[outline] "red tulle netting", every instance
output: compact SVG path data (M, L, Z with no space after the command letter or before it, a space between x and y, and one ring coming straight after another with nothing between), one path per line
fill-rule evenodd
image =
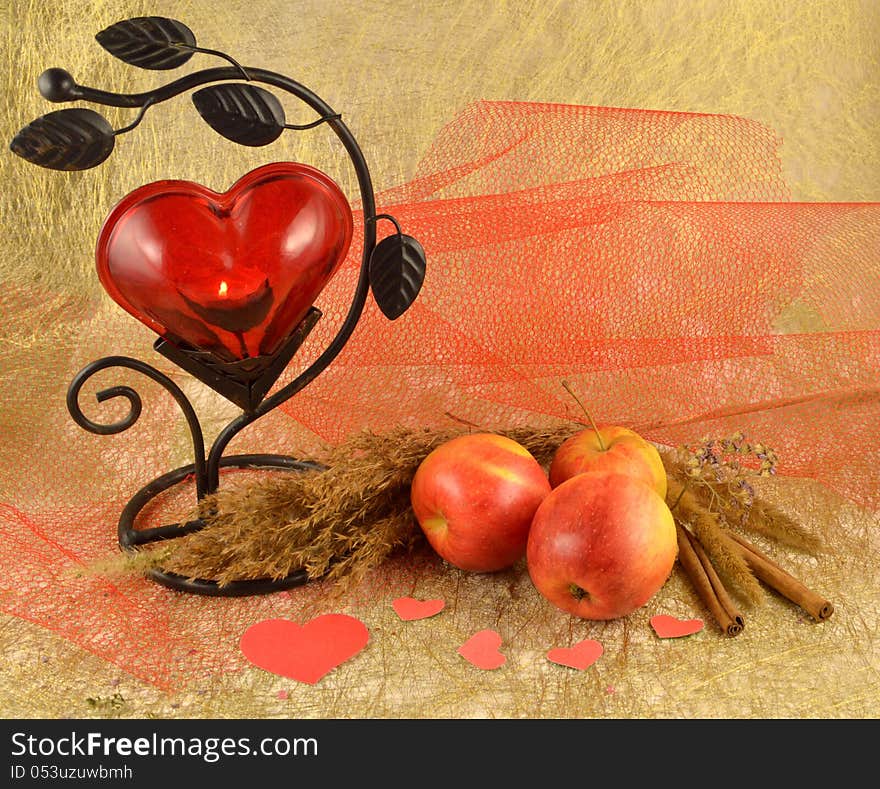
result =
M569 381L599 421L627 424L659 444L674 445L742 431L777 450L780 474L813 478L857 506L880 509L880 203L794 203L783 178L777 134L758 123L734 116L527 103L481 102L467 107L441 131L409 182L377 194L378 211L390 213L425 247L429 267L422 291L406 315L390 323L370 301L350 343L321 376L233 447L272 452L338 442L357 429L396 426L450 427L463 420L487 428L538 425L580 416L560 381ZM27 412L21 450L60 440L68 450L63 471L48 475L55 492L38 495L24 483L0 505L0 608L41 625L151 683L170 689L199 676L242 666L236 640L247 624L279 611L279 598L213 599L177 595L141 578L112 579L70 572L114 553L119 508L148 480L186 462L180 415L158 395L129 438L88 435L70 422L62 407L47 421ZM325 315L302 351L304 358L325 346L348 307L361 260L357 236L348 260L317 303ZM87 340L107 334L93 314L78 314L76 350L46 361L63 388L81 365L96 357ZM296 361L279 385L296 373Z

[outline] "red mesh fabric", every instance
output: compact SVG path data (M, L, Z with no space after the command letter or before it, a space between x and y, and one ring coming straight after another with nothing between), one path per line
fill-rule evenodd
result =
M371 300L349 344L329 368L302 392L237 439L230 451L292 451L341 440L355 430L399 425L449 427L457 418L488 428L533 425L581 415L560 381L571 381L599 422L627 424L655 441L672 445L741 430L778 451L781 474L812 477L861 506L880 508L880 269L880 203L791 203L778 158L779 137L756 122L729 116L554 105L482 102L468 107L442 131L409 182L377 194L378 210L392 214L426 249L429 268L421 294L404 317L389 323ZM174 687L201 675L242 666L236 638L250 622L286 612L292 604L286 595L236 600L177 596L146 580L78 576L71 571L114 553L119 510L141 484L192 459L179 451L182 420L167 403L132 428L130 438L90 436L68 421L54 428L68 449L67 470L89 463L90 484L74 486L56 470L59 494L50 504L24 488L0 506L0 608L40 624L157 686ZM347 262L316 303L325 314L279 386L328 343L348 307L361 259L358 230ZM84 333L70 359L53 363L58 397L80 366L96 357L86 341L102 332L93 315L77 315ZM129 351L159 366L141 336ZM321 593L315 587L293 593L303 600ZM136 453L137 441L150 446L148 457ZM19 293L20 308L34 296Z
M815 477L860 503L878 506L878 412L878 204L790 203L776 152L781 140L766 128L738 117L540 104L482 103L469 107L442 131L411 182L378 195L380 206L423 242L430 262L423 292L405 317L388 324L371 304L353 339L334 365L286 408L290 416L332 441L361 425L450 423L447 413L480 424L529 424L542 419L579 417L579 409L559 383L568 378L600 421L632 425L655 441L672 444L743 428L779 449L782 473ZM341 290L352 287L354 268Z

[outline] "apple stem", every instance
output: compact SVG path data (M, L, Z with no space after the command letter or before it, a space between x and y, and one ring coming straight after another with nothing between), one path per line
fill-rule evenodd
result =
M480 429L480 425L465 419L457 416L449 411L445 411L444 415L453 420L464 425L475 428Z
M606 451L607 448L590 413L570 386L567 381L562 381L562 385L578 404L586 416L592 428L596 433L599 446L601 451Z

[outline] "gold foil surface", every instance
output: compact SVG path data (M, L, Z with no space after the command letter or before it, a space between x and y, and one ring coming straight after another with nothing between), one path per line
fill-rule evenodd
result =
M877 646L880 519L809 480L779 479L763 492L825 538L826 552L814 557L765 545L778 561L836 605L832 619L820 624L776 594L747 614L747 627L737 638L723 638L680 573L663 589L662 608L647 607L624 620L602 623L574 619L554 609L535 593L522 567L491 576L461 573L436 562L391 561L341 599L321 584L254 602L254 621L274 615L302 621L321 612L343 611L361 617L372 633L366 650L311 687L249 667L208 673L172 687L149 683L21 616L0 616L0 695L4 717L440 718L872 718L880 711L880 660ZM794 201L868 201L880 196L878 141L880 6L873 2L804 3L646 0L615 2L297 2L42 2L15 0L2 10L4 98L0 112L7 142L28 121L52 109L36 91L36 77L48 66L63 66L82 83L131 93L158 85L158 74L131 68L111 58L92 40L95 33L115 21L139 15L166 15L186 22L203 45L229 53L241 62L291 75L341 109L361 144L378 189L405 183L438 130L469 102L488 99L736 114L768 125L783 137L782 164ZM114 465L151 473L155 459L146 429L132 437L85 441L63 407L70 376L89 360L110 354L144 355L154 337L103 295L94 272L94 241L110 205L143 183L163 178L188 178L221 190L249 169L280 157L316 163L353 190L340 153L320 132L285 137L284 149L244 149L219 140L182 96L147 114L137 132L118 138L116 153L98 169L81 173L45 172L7 153L2 160L0 300L4 304L0 367L2 386L0 499L26 511L76 511L81 490L122 504L130 493L115 486ZM499 670L480 672L461 659L455 648L484 627L500 632L507 661ZM594 666L582 672L550 664L544 653L586 638L600 640L606 652ZM229 404L182 376L179 380L202 412L210 434L235 414ZM445 612L425 621L400 622L389 603L400 595L445 598ZM684 639L658 640L648 624L654 612L706 620L704 631ZM169 468L188 462L188 440L171 407L158 405L173 437L160 460ZM183 596L170 599L197 631L225 602ZM271 421L261 431L284 449L283 421ZM43 596L64 595L66 579L49 574ZM104 109L114 128L132 121L132 110ZM115 517L107 511L108 555L114 548ZM184 71L207 65L207 57L196 55ZM218 634L234 646L241 632ZM302 122L291 107L288 122Z

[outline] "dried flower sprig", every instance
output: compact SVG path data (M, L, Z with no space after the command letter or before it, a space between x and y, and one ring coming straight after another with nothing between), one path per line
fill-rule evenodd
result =
M758 494L755 485L755 478L776 476L778 467L777 452L762 442L750 442L740 430L731 436L716 438L704 438L693 444L679 447L667 471L684 479L684 490L692 492L710 511L717 515L721 527L747 529L776 539L788 545L812 552L817 551L821 545L819 538Z
M704 438L695 444L681 447L680 451L686 452L685 472L689 480L703 486L706 491L715 498L722 494L725 500L723 508L727 511L738 510L740 523L747 522L749 511L755 500L755 488L748 477L753 476L771 476L777 473L778 458L775 451L762 443L750 443L740 431L728 437L716 438ZM743 463L748 459L754 459L754 463Z

